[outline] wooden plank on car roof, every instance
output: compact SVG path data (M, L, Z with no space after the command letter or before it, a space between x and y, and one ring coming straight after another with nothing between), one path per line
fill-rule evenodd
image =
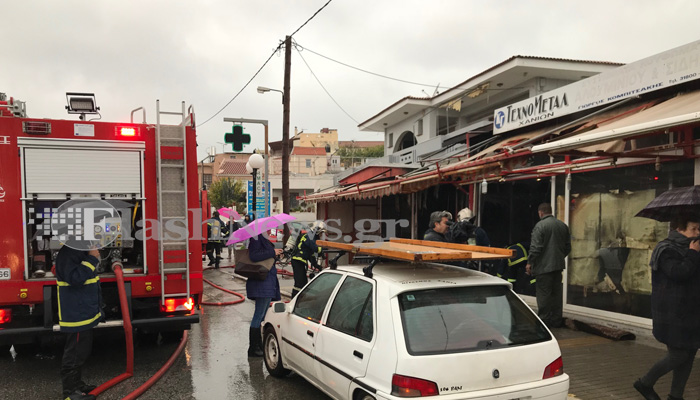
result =
M514 250L490 247L444 242L440 242L420 240L396 238L391 238L389 242L411 244L449 249L469 251L483 253L489 253L504 256L499 258L509 258L514 256Z
M501 253L505 252L509 254L499 254L493 251L489 252L476 251L476 249L495 250L491 248L475 246L470 246L467 248L453 248L442 246L434 246L434 244L445 244L445 243L422 241L411 241L407 239L391 239L390 242L356 243L343 243L324 241L320 240L316 243L321 246L339 249L358 254L373 255L393 259L405 261L431 261L435 262L444 261L477 260L506 258L511 256L512 251L500 249Z

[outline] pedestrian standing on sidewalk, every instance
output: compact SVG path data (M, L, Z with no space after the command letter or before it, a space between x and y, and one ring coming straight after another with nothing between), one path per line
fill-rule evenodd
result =
M700 234L700 218L696 216L681 215L671 222L671 231L667 239L660 242L653 251L650 262L652 273L652 293L651 297L653 330L654 337L660 342L666 344L668 352L666 356L651 367L648 372L634 383L634 387L648 400L661 400L653 388L659 378L673 371L673 375L669 400L682 400L684 389L692 369L694 359L700 344L700 272L700 241L696 239Z
M281 300L280 287L277 277L277 271L275 265L273 264L265 280L256 280L249 278L246 282L246 293L248 298L255 301L255 309L249 330L249 340L248 357L263 357L261 330L261 324L269 307L270 301L277 301ZM275 249L274 244L267 239L263 233L255 237L251 238L248 247L248 255L251 261L256 262L274 258L282 253L282 249Z
M551 204L543 203L538 206L538 213L540 220L533 229L526 273L536 278L536 298L538 309L538 315L548 327L553 328L561 327L563 323L563 299L562 272L565 267L565 260L571 249L571 240L568 225L553 217Z

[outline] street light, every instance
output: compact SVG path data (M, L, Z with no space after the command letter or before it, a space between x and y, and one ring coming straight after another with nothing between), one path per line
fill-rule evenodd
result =
M257 170L261 168L265 165L265 161L261 155L256 153L256 154L251 155L246 165L246 170L252 174L253 180L253 188L252 207L254 219L255 219L257 210L256 205L257 183ZM265 189L266 196L267 194Z
M260 86L257 87L257 92L261 94L263 94L267 92L272 91L278 92L282 94L282 101L284 104L284 92L280 90Z

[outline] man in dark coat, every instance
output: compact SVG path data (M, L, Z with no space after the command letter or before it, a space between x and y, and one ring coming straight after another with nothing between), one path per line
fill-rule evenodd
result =
M83 251L65 245L59 250L56 260L56 276L58 295L59 325L61 332L65 334L66 340L62 361L61 372L63 391L63 398L67 400L88 400L96 398L88 393L95 389L95 385L88 385L82 379L82 368L91 353L92 345L93 328L103 319L103 313L101 307L101 292L99 276L94 272L99 263L99 251L95 249Z
M445 235L448 229L451 224L450 220L452 216L449 212L445 211L436 211L431 213L429 223L430 228L425 232L423 240L430 241L447 242Z
M536 277L536 297L539 316L548 327L560 327L563 322L562 314L563 300L562 272L565 267L565 260L571 250L571 240L568 226L553 216L551 204L543 203L538 206L538 213L540 220L535 226L532 232L530 250L526 272Z
M650 262L652 270L652 309L653 333L656 339L667 346L668 351L666 356L651 367L648 373L634 383L634 387L648 400L660 399L653 387L659 378L671 371L674 375L668 400L682 400L684 389L692 369L693 363L697 350L700 346L700 255L700 243L697 239L700 234L700 218L682 214L671 223L671 231L668 238L660 242L653 251Z

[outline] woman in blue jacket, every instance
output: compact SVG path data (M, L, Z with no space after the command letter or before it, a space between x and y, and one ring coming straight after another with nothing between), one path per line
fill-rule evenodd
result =
M250 325L249 334L249 340L248 357L263 357L261 330L261 323L265 316L271 301L277 301L281 300L280 291L280 286L277 277L277 272L274 263L265 280L258 280L248 279L246 283L246 290L248 298L255 301L255 311ZM262 261L270 258L274 258L282 252L282 249L275 249L273 244L262 234L250 239L248 250L250 260L254 262Z

